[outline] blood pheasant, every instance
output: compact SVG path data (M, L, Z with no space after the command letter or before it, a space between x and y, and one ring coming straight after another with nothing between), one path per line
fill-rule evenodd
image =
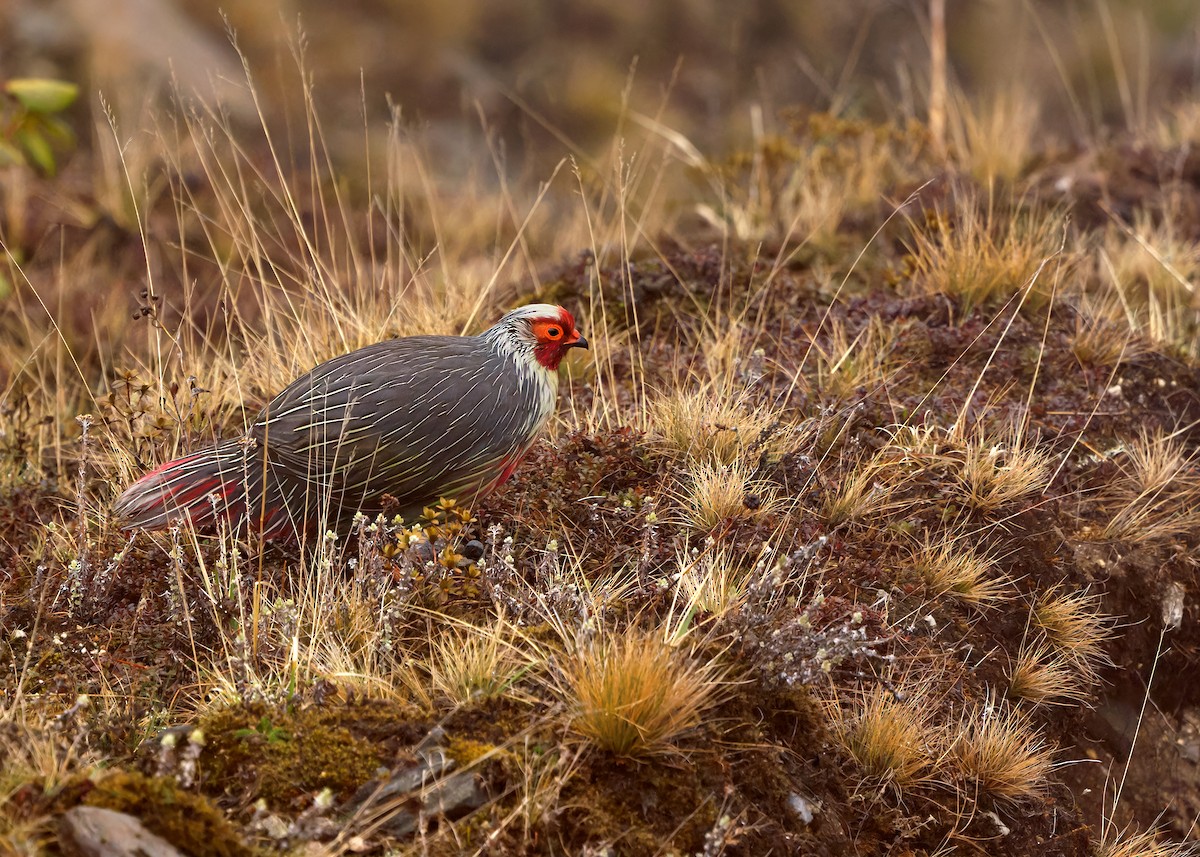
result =
M479 336L416 336L380 342L323 363L276 395L245 434L165 464L136 481L116 500L115 511L126 527L158 528L185 519L205 530L223 519L234 529L250 528L269 538L290 537L315 527L345 528L359 511L371 518L383 510L387 495L398 500L398 512L410 518L442 497L470 501L498 487L511 475L553 413L556 400L558 365L570 348L587 346L570 313L558 306L535 304L512 310Z

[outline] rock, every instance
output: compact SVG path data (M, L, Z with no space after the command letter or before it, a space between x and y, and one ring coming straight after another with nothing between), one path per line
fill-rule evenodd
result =
M413 766L394 775L386 781L377 780L364 784L344 807L350 813L368 805L375 810L391 804L399 808L380 828L381 832L397 838L402 838L416 831L421 816L443 815L451 819L459 818L487 803L488 796L475 775L470 773L450 773L455 764L435 743L444 738L444 732L437 728L418 745L418 762Z
M97 807L79 806L67 811L59 821L60 840L66 852L84 857L185 857L185 855L165 840L147 830L137 818L111 810Z
M465 558L473 562L477 561L483 557L485 552L485 546L480 540L471 540L462 546L461 553Z

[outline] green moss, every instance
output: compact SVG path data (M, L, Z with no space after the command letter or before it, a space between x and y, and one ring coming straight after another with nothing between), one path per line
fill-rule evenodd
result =
M320 789L331 788L341 799L348 796L391 760L379 743L361 738L340 722L351 724L355 716L353 709L303 709L298 711L260 706L229 708L204 720L202 724L208 743L200 762L204 786L212 793L238 793L249 791L249 797L265 799L272 809L298 808Z
M446 749L447 757L453 760L458 770L469 766L488 754L497 749L495 745L458 736L451 736Z
M135 816L152 832L162 837L194 857L256 857L264 852L245 843L234 827L212 803L202 796L181 789L172 777L149 777L137 772L115 771L97 782L82 800L85 805L109 809Z

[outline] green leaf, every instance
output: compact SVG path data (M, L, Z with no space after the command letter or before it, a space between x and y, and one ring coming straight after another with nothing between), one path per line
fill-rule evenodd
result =
M26 158L19 148L4 140L0 139L0 167L3 167L26 164Z
M16 139L30 161L34 164L47 176L53 176L56 171L56 162L49 144L41 133L34 129L22 128L16 134Z
M42 78L10 79L5 85L5 91L16 99L26 110L36 113L55 113L64 110L76 100L79 90L77 85L69 82Z
M61 117L47 115L38 117L38 124L52 140L67 145L74 145L76 137L72 129Z

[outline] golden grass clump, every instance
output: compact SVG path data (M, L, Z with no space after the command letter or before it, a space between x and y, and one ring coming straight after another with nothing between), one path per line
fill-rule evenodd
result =
M1193 456L1176 436L1143 431L1137 438L1126 443L1123 472L1105 492L1105 499L1109 507L1117 508L1103 530L1103 538L1145 543L1167 539L1191 532L1200 524L1200 479Z
M729 466L742 462L753 464L763 457L776 458L785 450L790 429L771 407L756 402L745 392L727 394L709 385L697 390L677 390L651 402L648 411L648 426L662 448L671 456L696 463Z
M513 684L535 667L536 660L529 651L509 641L504 622L491 628L457 627L442 630L433 644L427 665L431 686L436 693L457 707L480 700L494 698L511 693Z
M781 505L777 489L771 482L754 477L752 467L739 462L728 466L694 462L685 475L685 486L679 489L677 496L683 508L683 520L689 526L700 532L711 532L729 522L750 519L776 511Z
M928 536L914 549L911 558L912 567L924 580L934 597L948 596L974 608L983 609L995 607L1012 596L1009 590L1010 582L1003 576L995 573L995 561L959 543L960 539L946 537L936 541Z
M949 761L979 795L986 794L996 801L1014 804L1041 796L1046 790L1053 762L1052 749L1044 737L1032 727L1029 714L997 705L979 705L965 715L949 748Z
M1039 103L1029 90L1013 88L999 93L980 103L973 103L961 93L952 99L949 125L955 160L985 188L990 190L999 182L1013 182L1029 162L1037 131L1040 111Z
M744 598L748 579L748 571L737 564L730 548L709 542L703 550L690 556L683 551L678 555L677 561L680 568L679 587L691 612L699 612L719 616L739 605Z
M1074 331L1069 336L1069 346L1073 354L1082 366L1113 368L1147 352L1147 343L1137 330L1131 327L1125 316L1123 307L1118 297L1110 296L1097 298L1085 293L1076 308Z
M1032 609L1031 622L1061 654L1090 676L1106 659L1104 644L1111 635L1111 624L1100 610L1100 596L1081 591L1070 592L1060 587L1056 587L1039 596Z
M1024 644L1010 665L1008 675L1010 696L1034 703L1065 704L1081 702L1087 698L1090 678L1080 673L1074 664L1048 643L1042 642L1035 644Z
M835 739L872 784L892 786L900 791L918 784L928 778L934 767L936 739L929 700L923 693L905 688L890 688L876 684L851 706L835 703L829 707Z
M597 748L622 756L637 757L669 752L674 739L699 724L703 714L717 702L724 672L714 663L694 660L679 648L666 645L662 640L633 627L621 632L603 635L585 644L568 657L565 665L562 692L570 711L570 728Z
M997 437L979 430L963 444L960 477L960 491L966 504L986 516L1046 488L1053 471L1049 455L1038 449L1029 438L1011 430Z
M911 477L911 470L907 462L897 457L896 450L884 449L858 464L838 482L837 486L823 499L818 514L830 526L877 523L878 519L904 505L897 494Z
M900 331L896 325L885 321L877 316L872 316L867 325L852 337L843 321L836 319L828 322L825 343L814 342L813 350L816 360L816 387L820 393L835 400L841 400L852 396L861 390L872 392L885 385L900 369L890 358Z
M1163 842L1154 830L1146 830L1138 831L1129 827L1114 834L1111 828L1102 832L1100 841L1096 846L1094 852L1095 857L1192 857L1198 852L1194 844Z
M1042 265L1058 252L1062 241L1064 221L1062 216L1054 212L995 211L974 200L960 202L952 220L939 213L930 213L926 225L914 229L908 264L916 287L923 292L944 294L960 299L963 313L996 301L1005 301L1024 290L1030 292L1027 300L1035 305L1045 302L1051 293L1052 275L1044 272L1035 279Z

